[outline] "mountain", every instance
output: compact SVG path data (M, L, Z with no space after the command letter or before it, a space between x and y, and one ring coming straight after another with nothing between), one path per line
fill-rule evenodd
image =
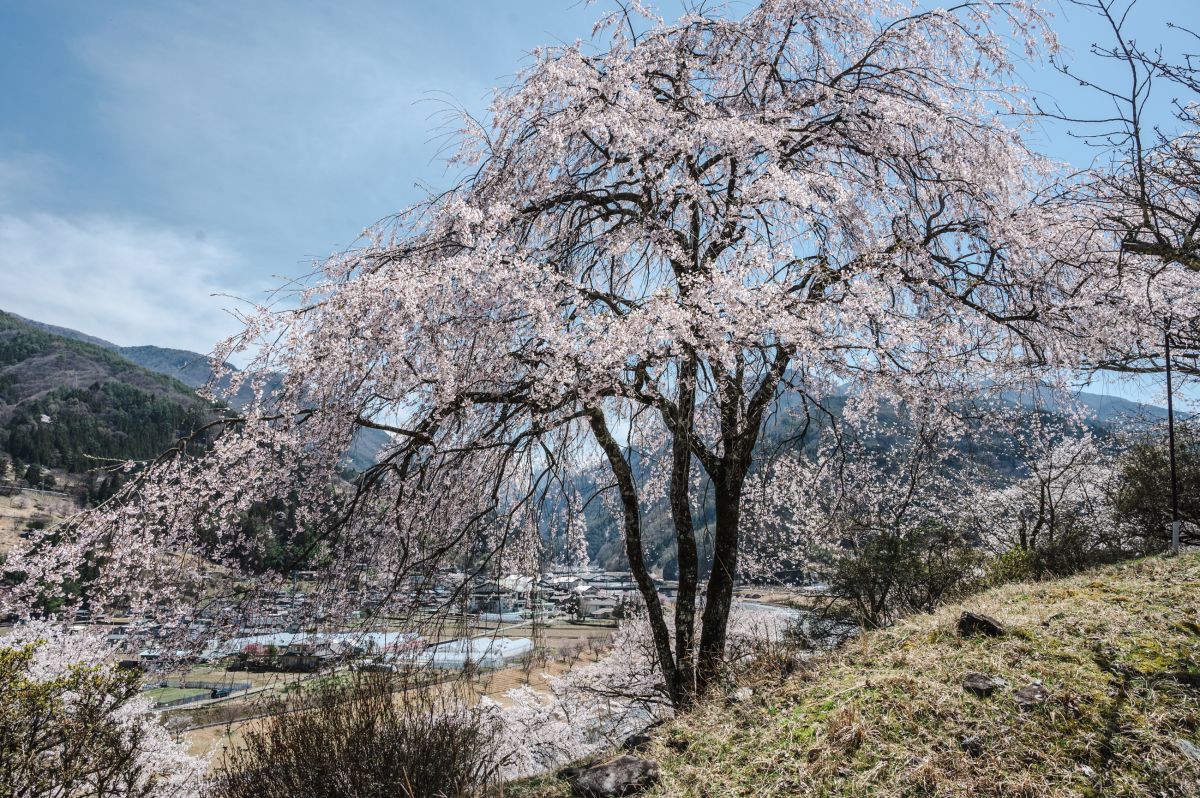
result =
M146 369L171 376L193 388L204 387L212 378L212 360L207 356L189 351L146 345L131 347L121 347L117 350L122 356Z
M123 459L151 457L200 424L212 411L189 386L167 375L140 367L92 338L64 336L0 311L0 447L16 460L80 472L96 466L94 457Z
M186 395L191 402L200 402L194 391L210 383L213 375L211 359L206 355L184 350L147 345L123 347L101 338L68 328L28 319L0 311L12 328L20 327L24 340L35 334L44 337L43 342L58 339L53 348L56 352L70 352L72 356L58 359L37 358L19 368L13 383L25 386L23 390L14 392L11 400L5 398L4 372L0 371L0 402L8 402L9 415L15 412L15 405L37 394L59 388L74 388L100 379L117 383L128 382L135 388L146 389L147 380L171 385L174 392ZM363 470L376 462L380 451L390 442L388 435L380 430L363 429L345 455L346 464L352 469ZM252 398L251 387L243 386L228 402L235 408L244 407ZM4 426L6 405L0 403L0 428ZM6 448L4 434L0 431L0 448ZM115 365L120 366L115 373L107 372ZM5 357L0 353L0 370ZM129 366L139 367L130 371Z
M211 358L191 351L151 346L119 347L117 351L127 359L147 369L170 376L194 388L198 388L208 385L212 378ZM344 453L344 461L352 469L362 471L376 463L382 449L390 443L390 438L385 431L364 428L359 430L349 450ZM229 401L234 408L242 408L253 399L253 389L244 383ZM268 393L278 381L276 377L266 385ZM228 387L228 380L224 379L220 384L221 389Z
M123 347L103 339L71 329L33 320L10 314L31 326L54 335L102 347L147 370L171 377L193 389L198 389L208 384L212 377L212 362L210 357L191 351L147 345ZM243 406L252 399L250 387L244 387L230 403L237 408Z
M1079 392L1073 395L1073 401L1087 412L1092 422L1108 427L1120 424L1150 424L1166 421L1168 411L1162 407L1138 402L1116 396L1086 392ZM1031 393L1005 393L1004 398L1029 409L1038 408L1053 411L1063 410L1058 400L1048 389L1043 389L1035 395Z
M1166 420L1166 409L1113 396L1083 392L1074 395L1074 402L1086 409L1088 427L1101 439L1112 440L1113 430L1142 428ZM982 428L958 446L951 468L968 463L1002 478L1023 474L1026 464L1010 436ZM584 516L590 561L605 570L622 570L628 567L618 519L599 501L588 503ZM665 498L650 503L643 513L643 545L651 568L661 568L667 578L674 578L677 568L673 525ZM827 422L817 421L805 432L797 419L781 411L764 426L759 452L803 449L812 454L821 435L827 434ZM704 486L693 512L693 521L697 533L701 572L706 572L711 566L714 512L711 489ZM1010 411L1017 407L1029 418L1040 415L1047 419L1061 418L1065 408L1058 404L1048 390L1035 397L1013 393L1004 394L1000 401ZM880 409L881 430L863 442L868 451L885 451L908 434L909 423L892 409ZM610 480L602 468L597 474L582 475L577 482L581 493L586 496ZM840 418L846 403L846 396L830 396L822 404L836 418ZM635 456L631 464L638 475L645 474L646 464ZM794 397L781 397L781 407L796 402Z

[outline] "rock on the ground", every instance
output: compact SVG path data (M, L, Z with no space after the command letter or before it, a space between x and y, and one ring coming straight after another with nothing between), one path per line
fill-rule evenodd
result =
M981 756L985 750L982 742L978 736L969 736L962 738L959 742L959 748L973 757Z
M660 776L657 762L628 755L624 755L611 762L587 767L567 768L558 774L570 784L573 795L583 798L611 798L634 795L656 783Z
M958 618L957 627L958 633L963 636L983 635L996 637L1005 634L1005 626L991 616L973 612L965 611Z
M991 695L998 689L1006 686L1006 682L1000 678L977 672L970 672L963 677L962 685L965 690L981 697L987 697Z
M1037 683L1033 683L1021 688L1014 693L1014 697L1018 704L1027 708L1033 707L1043 703L1050 698L1050 692L1041 684Z
M635 733L626 738L621 745L621 749L625 751L638 751L647 747L650 743L652 739L649 734L639 733Z
M1176 738L1176 744L1180 751L1186 756L1195 761L1200 762L1200 746L1182 738Z
M750 700L753 696L753 689L746 687L742 687L730 694L727 700L730 704L744 703Z

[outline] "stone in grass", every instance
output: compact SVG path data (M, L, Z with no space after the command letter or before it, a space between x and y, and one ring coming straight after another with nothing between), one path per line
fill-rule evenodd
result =
M1033 683L1021 688L1014 693L1014 698L1019 705L1024 708L1031 708L1046 702L1050 697L1050 692L1042 684L1036 683Z
M1200 762L1200 747L1193 743L1183 738L1177 738L1175 742L1179 750L1187 757L1195 761Z
M746 687L742 687L727 696L726 703L731 705L748 702L753 696L753 689Z
M964 737L959 741L959 748L971 756L976 757L982 756L985 750L983 743L979 737L975 735Z
M584 767L565 768L558 775L569 783L573 795L582 798L611 798L635 795L658 782L660 775L657 762L628 755L624 755L608 763Z
M983 614L965 611L960 616L957 623L957 630L960 635L966 637L980 635L995 637L1005 635L1005 627L996 619Z
M965 675L962 682L963 689L980 697L987 697L993 694L996 690L1006 686L1006 682L1000 678L977 672L970 672Z

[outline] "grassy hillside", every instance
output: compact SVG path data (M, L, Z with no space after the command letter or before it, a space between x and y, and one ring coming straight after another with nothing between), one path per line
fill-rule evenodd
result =
M754 698L737 704L715 702L659 731L647 755L660 761L664 779L652 796L816 796L833 797L952 796L1030 798L1045 796L1200 796L1200 555L1153 558L1098 570L1057 582L1008 586L864 637L783 682L755 684ZM1003 638L961 638L955 632L955 620L963 609L989 613L1009 626ZM963 676L978 671L1008 682L985 699L963 690ZM562 783L546 779L510 793L541 798L568 794ZM1038 681L1049 691L1046 701L1023 708L1013 692Z

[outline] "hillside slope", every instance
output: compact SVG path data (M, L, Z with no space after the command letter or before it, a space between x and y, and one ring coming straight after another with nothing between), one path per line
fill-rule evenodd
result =
M757 685L752 699L741 703L714 702L658 731L647 755L661 762L663 779L647 796L850 796L1101 797L1200 796L1200 554L1172 558L1152 558L1102 569L1061 581L1007 586L976 596L966 603L866 635L781 683ZM990 614L1009 626L1004 638L959 637L954 622L964 609ZM1008 684L981 699L962 687L964 675L975 671L1001 678ZM526 797L567 795L562 782L548 780L513 791ZM1014 692L1036 682L1046 687L1045 700L1022 707Z
M209 384L213 376L210 357L195 352L149 345L123 347L101 338L68 328L49 324L0 311L0 449L4 449L8 434L2 430L19 403L38 398L55 390L77 389L97 381L127 382L137 388L155 393L154 385L166 386L184 406L201 402L193 391ZM386 433L372 429L362 429L345 455L346 465L357 470L364 470L377 462L380 451L391 441ZM8 338L18 334L24 338L39 336L42 342L39 347L55 355L5 365L5 349ZM123 439L98 441L104 457L144 456L126 452ZM147 411L143 396L133 395L134 405L128 408L135 424L145 424ZM226 402L236 408L244 407L254 397L250 385L244 385ZM46 454L47 465L68 465L61 456ZM40 418L46 408L28 406L30 418ZM24 423L26 432L43 434L27 418ZM169 409L155 408L157 415L174 415ZM111 397L100 397L106 404L112 405ZM156 444L162 436L153 435Z
M50 324L12 314L5 314L12 318L44 332L72 340L90 344L109 350L126 360L147 370L170 377L193 389L197 389L208 385L212 377L211 359L206 355L186 350L147 345L124 347L103 339L73 329ZM230 402L236 407L241 406L250 400L252 395L248 385Z
M106 346L86 340L50 332L15 315L0 310L0 425L5 422L19 403L40 398L51 391L63 387L76 387L97 381L113 380L122 382L157 396L170 397L182 402L196 402L197 398L187 385L167 375L139 366Z
M142 458L154 455L205 421L211 410L189 387L167 376L142 368L100 344L54 334L12 315L0 312L0 448L20 461L76 471L96 467L95 458Z

